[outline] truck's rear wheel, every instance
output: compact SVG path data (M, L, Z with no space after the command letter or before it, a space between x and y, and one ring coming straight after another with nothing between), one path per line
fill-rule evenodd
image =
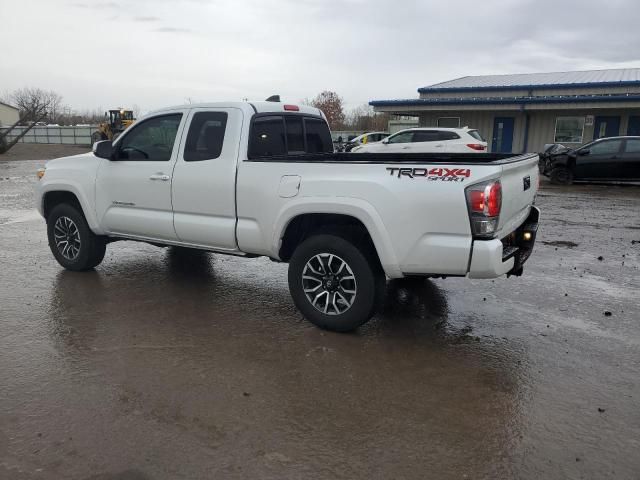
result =
M60 204L53 208L47 219L47 230L49 246L58 263L66 269L74 271L89 270L101 263L105 255L106 243L104 238L96 235L91 231L82 212L73 205L67 204Z
M317 326L325 329L343 332L353 330L365 323L375 314L384 294L385 277L376 259L364 248L359 248L342 237L334 235L315 235L304 241L295 251L290 260L288 278L290 291L295 304L305 317Z

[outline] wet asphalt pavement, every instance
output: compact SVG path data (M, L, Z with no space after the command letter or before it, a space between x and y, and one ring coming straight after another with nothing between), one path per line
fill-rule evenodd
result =
M546 186L537 198L543 214L537 245L523 277L482 281L459 279L389 283L385 310L353 335L323 332L301 318L288 295L285 264L207 254L186 255L140 243L122 242L110 245L104 262L92 273L70 273L58 266L48 250L44 223L32 209L33 172L44 162L0 162L0 479L77 479L112 480L265 478L280 479L459 479L463 478L574 479L640 479L640 187L576 186L562 189Z

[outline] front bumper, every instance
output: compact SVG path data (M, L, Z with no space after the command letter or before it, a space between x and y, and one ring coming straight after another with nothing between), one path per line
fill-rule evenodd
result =
M538 226L540 212L537 207L531 207L530 214L520 227L502 239L495 239L483 241L477 240L473 242L471 263L468 274L468 278L495 278L505 274L520 276L523 271L523 265L530 256L534 247Z

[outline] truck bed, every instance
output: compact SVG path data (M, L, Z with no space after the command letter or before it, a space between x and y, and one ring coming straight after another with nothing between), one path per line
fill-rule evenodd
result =
M434 153L344 153L299 154L291 154L284 156L261 157L257 159L248 158L248 161L263 162L329 163L383 164L395 163L400 164L484 164L501 165L538 157L537 153L516 154L510 153L454 153L450 154Z

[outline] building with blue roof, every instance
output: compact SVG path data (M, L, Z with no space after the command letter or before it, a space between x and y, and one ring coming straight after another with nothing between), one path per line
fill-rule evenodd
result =
M640 135L640 68L501 75L468 76L419 88L419 99L374 100L369 103L378 111L395 115L418 117L420 126L460 127L467 126L477 129L487 138L491 152L509 152L541 151L547 143L562 143L569 146L577 146L598 138L622 135Z

